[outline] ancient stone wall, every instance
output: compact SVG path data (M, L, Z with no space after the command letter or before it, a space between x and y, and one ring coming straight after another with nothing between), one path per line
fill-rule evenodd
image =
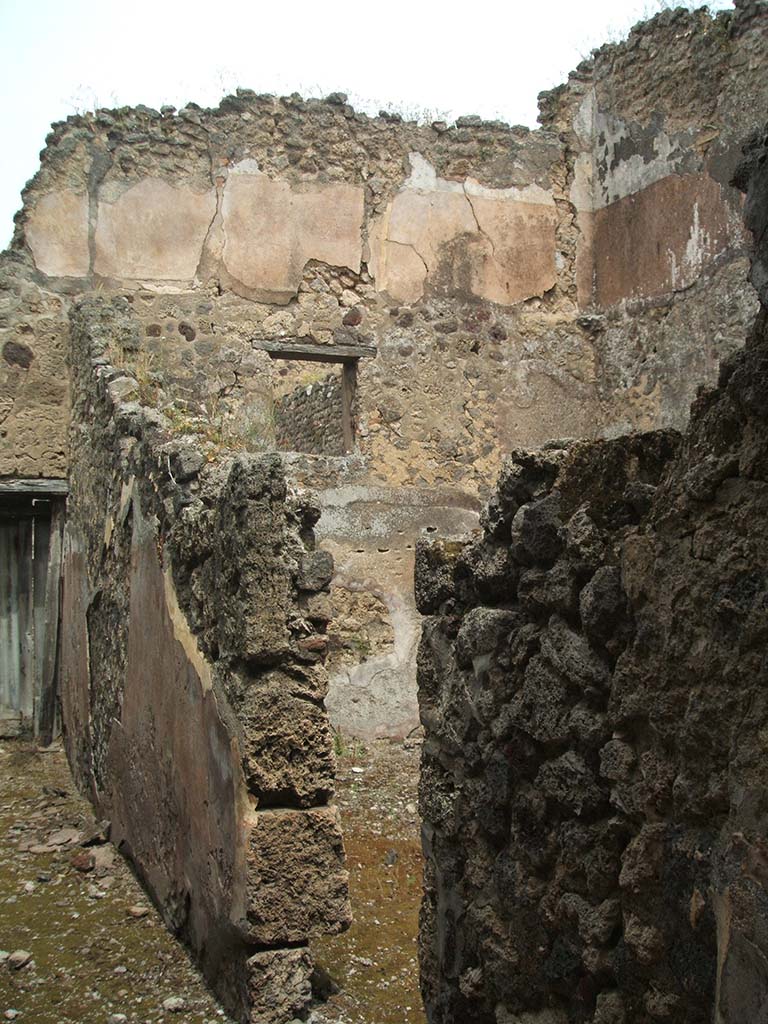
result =
M339 456L345 453L342 412L342 381L339 373L331 373L319 381L297 387L294 391L277 399L274 410L277 447L284 451L293 451L321 455Z
M125 300L88 299L75 306L71 321L73 386L70 486L66 535L61 699L67 751L76 781L112 826L112 839L131 861L170 928L190 945L219 997L239 1021L283 1024L305 1010L310 998L311 936L343 929L351 921L342 842L332 798L334 775L331 735L323 700L327 687L325 622L311 610L332 576L331 556L315 548L312 529L320 512L312 502L289 491L279 456L235 453L204 433L180 435L156 391L147 394L138 362L139 325Z
M712 17L702 12L667 12L634 30L626 42L603 48L542 102L542 127L535 131L470 117L424 125L356 113L339 93L323 101L240 92L213 108L99 110L55 125L19 215L12 250L1 258L13 281L13 308L0 326L12 343L0 368L5 377L0 473L61 476L66 472L65 315L74 297L95 291L128 299L139 322L140 384L172 391L176 432L206 435L231 449L262 453L276 447L272 406L276 371L264 349L274 345L358 346L376 354L357 363L354 453L302 467L300 478L323 494L322 542L335 553L345 585L368 580L371 594L386 604L397 641L386 662L332 679L332 706L358 729L384 731L415 724L414 647L419 626L409 581L415 542L431 528L468 527L499 470L503 452L551 438L613 436L632 429L681 428L698 384L714 382L720 361L739 348L756 308L747 285L738 197L727 181L739 143L753 125L766 93L768 5L740 0L735 10Z
M768 322L765 226L768 221L768 135L756 140L737 180L748 190L747 223L759 247L751 275L764 303L744 350L723 363L717 387L700 389L686 433L657 432L512 455L484 514L482 536L468 542L437 542L417 554L416 593L425 620L419 660L419 698L426 735L420 780L427 876L421 928L423 988L430 1024L530 1024L749 1021L761 1020L768 1007L766 835L766 610L768 599L768 422Z
M738 349L757 310L753 295L742 286L747 267L741 216L741 197L729 183L745 138L759 123L768 98L768 5L740 0L733 10L712 17L705 11L669 10L634 28L625 42L601 47L571 75L566 85L540 97L542 124L561 133L568 154L570 194L580 233L575 268L580 305L598 315L591 322L595 345L597 390L606 434L664 426L681 428L698 384L715 382L719 361ZM692 342L681 364L682 338Z
M27 189L13 245L33 275L54 291L114 290L131 296L156 364L201 384L223 361L252 360L252 341L293 339L328 344L373 339L380 352L361 378L360 450L371 457L371 476L383 483L486 489L498 467L499 451L556 435L583 436L635 426L682 425L697 381L714 379L720 358L734 350L754 309L739 282L743 246L737 197L727 183L740 142L753 126L765 92L766 4L740 3L733 13L667 12L635 30L626 43L603 48L559 89L542 99L542 129L535 132L469 117L428 126L356 114L338 94L328 102L238 94L214 110L127 108L76 117L53 127L39 173ZM627 303L653 307L631 327L622 307ZM705 330L714 315L721 327L715 340ZM739 98L747 88L755 98L753 106ZM435 418L437 394L447 397Z
M67 472L67 425L70 400L65 359L68 331L64 298L33 279L24 260L13 253L0 254L0 476L62 478Z

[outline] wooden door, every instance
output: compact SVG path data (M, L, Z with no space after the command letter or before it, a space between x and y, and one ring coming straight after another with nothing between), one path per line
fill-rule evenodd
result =
M50 711L50 688L55 685L55 655L51 651L51 645L57 646L58 630L59 521L60 517L54 513L54 541L52 545L52 501L21 495L0 498L0 736L12 736L28 731L37 734L40 730L41 710L46 710L46 732L51 733Z

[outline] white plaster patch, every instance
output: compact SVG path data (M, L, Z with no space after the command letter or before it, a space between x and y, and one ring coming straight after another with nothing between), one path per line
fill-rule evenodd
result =
M574 118L573 129L580 144L591 149L595 136L595 128L597 113L597 102L595 90L593 86L585 95Z
M46 275L56 277L83 277L88 275L90 260L88 238L89 199L87 195L65 189L43 195L29 210L25 230L26 240L30 248L37 268Z
M399 193L409 190L423 193L436 192L462 194L501 201L511 200L554 207L554 199L552 193L535 184L522 187L494 188L483 185L474 178L468 177L463 182L438 177L436 170L422 154L413 151L408 154L412 172L400 188Z
M251 174L255 175L262 174L258 161L253 158L244 158L229 168L229 174Z
M693 210L693 218L689 238L679 264L673 250L668 250L668 257L670 265L670 274L672 286L675 290L687 287L699 277L705 261L710 254L712 247L711 237L701 224L700 219L699 204L696 200Z
M95 239L95 271L102 276L118 279L161 281L188 281L194 278L208 230L216 211L216 194L214 189L201 193L187 187L176 187L158 178L146 178L128 188L113 202L100 198Z
M570 191L570 199L578 212L591 212L595 209L594 188L594 158L591 152L583 152L576 157L574 168L574 176Z
M309 183L294 187L287 181L242 169L238 174L230 175L224 188L222 205L223 247L223 265L231 279L268 301L287 302L297 294L306 262L313 259L359 272L362 255L361 231L364 213L364 195L361 187L345 183Z
M594 139L604 139L602 144L596 143L594 159L597 166L603 159L607 166L605 179L599 182L595 177L593 193L593 209L597 209L642 190L670 175L679 171L686 153L670 135L660 130L653 139L654 158L649 161L640 153L621 159L612 167L615 150L629 135L626 125L622 120L597 112L595 116Z

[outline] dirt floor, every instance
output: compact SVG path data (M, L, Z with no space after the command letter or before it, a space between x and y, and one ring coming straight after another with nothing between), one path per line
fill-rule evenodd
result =
M416 743L381 741L367 748L355 743L342 743L338 758L337 802L340 808L350 875L350 888L355 922L346 934L312 943L317 962L342 989L313 1014L318 1024L421 1024L425 1021L418 984L417 935L422 876L417 799L419 749Z
M0 740L0 1019L34 1024L230 1024L181 946L169 935L126 864L98 832L89 805L76 794L61 749L40 752L30 743ZM346 934L312 944L327 987L334 993L309 1016L312 1024L419 1024L424 1021L418 990L416 937L421 878L416 801L418 749L412 745L378 743L369 748L338 739L338 800L345 830L355 922Z

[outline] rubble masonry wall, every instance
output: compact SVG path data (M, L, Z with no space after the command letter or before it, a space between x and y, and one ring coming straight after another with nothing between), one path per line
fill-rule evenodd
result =
M279 456L222 453L213 442L193 443L147 401L130 359L135 358L139 327L126 300L86 299L73 308L71 324L73 385L72 462L65 545L61 694L66 747L76 782L112 826L112 840L131 861L170 929L187 941L221 1000L238 1020L280 1024L302 1012L310 1000L311 936L344 929L351 919L337 810L330 804L335 778L331 734L323 702L328 680L321 660L327 644L324 620L311 612L333 573L331 556L315 548L312 529L319 513L308 496L299 497L288 488Z
M274 413L277 445L280 450L332 456L344 455L345 450L342 414L342 382L339 373L331 373L321 380L297 387L291 392L276 399Z
M730 13L665 12L581 65L561 88L541 97L542 127L535 131L465 116L452 125L406 123L392 113L373 118L355 112L340 93L324 101L237 93L212 110L138 107L95 111L53 126L37 175L26 189L12 247L0 267L0 474L14 476L67 475L67 316L72 301L93 291L127 298L140 322L144 368L186 400L178 415L227 429L245 450L260 451L269 440L265 395L272 371L263 344L375 345L377 356L359 361L354 457L302 465L302 480L317 487L325 513L317 531L345 582L367 581L398 635L394 650L331 679L330 705L336 721L365 736L406 731L416 722L414 653L419 627L410 586L415 541L427 530L470 527L500 468L502 453L557 437L616 436L631 429L682 428L698 384L714 382L720 361L739 348L757 307L748 286L738 193L727 184L741 141L766 103L767 5L741 0Z
M758 245L751 276L763 304L744 349L723 364L717 386L700 389L686 432L656 432L511 455L484 514L482 536L467 542L441 542L421 548L417 559L416 598L426 617L419 657L419 695L425 738L420 789L427 877L421 924L422 985L430 1024L627 1024L657 1021L735 1024L765 1016L768 972L765 790L766 658L768 463L768 298L765 239L768 220L768 134L756 139L737 179L747 192L746 219Z

